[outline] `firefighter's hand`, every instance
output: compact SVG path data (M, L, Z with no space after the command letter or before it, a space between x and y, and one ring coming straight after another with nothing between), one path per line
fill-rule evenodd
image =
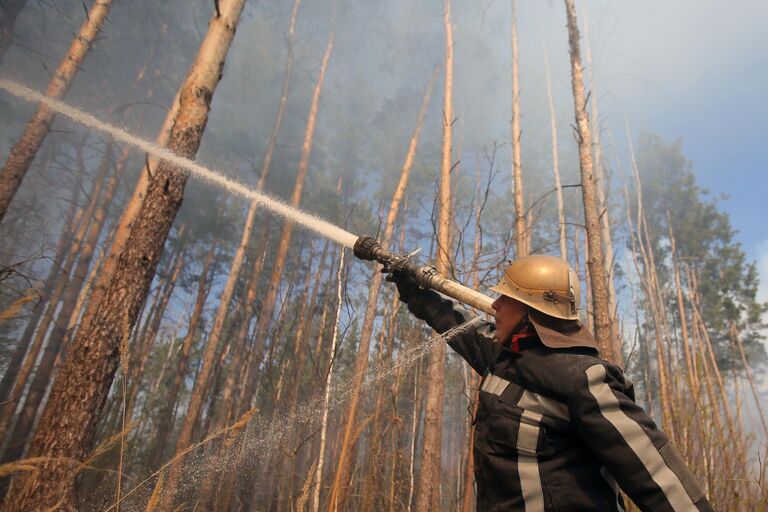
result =
M411 276L404 272L396 270L387 274L386 281L394 283L397 287L399 295L399 299L406 304L419 290L419 286Z

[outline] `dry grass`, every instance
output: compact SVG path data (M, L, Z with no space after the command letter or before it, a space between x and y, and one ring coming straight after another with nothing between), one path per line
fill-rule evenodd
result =
M155 477L163 473L167 469L191 452L228 433L234 433L245 428L252 417L256 414L257 410L255 408L248 411L235 423L211 434L196 444L192 445L178 453L161 467L156 471L151 474L128 492L121 496L119 500L103 512L109 512L113 510L117 510L121 503L149 482ZM157 484L161 484L160 479ZM159 491L158 496L162 493ZM154 496L157 489L155 489Z
M164 474L161 474L156 484L150 499L144 512L153 512L159 502L160 497L162 493L164 482Z

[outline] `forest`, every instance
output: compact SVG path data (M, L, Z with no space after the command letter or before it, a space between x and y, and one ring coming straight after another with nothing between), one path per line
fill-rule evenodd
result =
M516 2L287 0L280 2L233 0L1 0L0 7L0 511L461 511L476 511L473 442L481 376L445 345L451 334L440 335L412 315L378 264L356 258L351 248L360 235L371 235L387 250L433 265L439 274L490 297L506 261L537 253L565 258L581 281L580 321L595 335L602 358L623 369L640 404L674 443L714 508L720 511L768 511L768 434L765 337L768 303L761 301L759 265L745 248L721 192L703 185L685 142L686 132L670 137L620 111L600 67L611 52L601 2Z

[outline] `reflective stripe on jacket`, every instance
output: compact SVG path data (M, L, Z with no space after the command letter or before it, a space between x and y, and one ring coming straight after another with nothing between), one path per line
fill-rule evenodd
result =
M596 351L586 348L551 349L541 344L515 354L493 340L495 326L489 322L479 322L459 331L448 343L482 376L474 445L478 511L568 512L589 510L606 511L623 511L619 487L644 511L713 511L694 477L666 436L634 400L633 386L619 368L598 357ZM451 299L431 290L421 290L409 299L408 308L438 332L444 332L471 319L473 315Z

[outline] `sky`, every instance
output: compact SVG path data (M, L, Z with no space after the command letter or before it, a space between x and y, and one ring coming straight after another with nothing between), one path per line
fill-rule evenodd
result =
M757 262L761 273L761 298L768 301L768 228L764 227L761 205L768 186L765 141L768 130L768 104L763 95L768 88L768 34L768 2L761 0L677 0L673 1L577 0L582 33L588 19L594 59L595 93L599 101L601 125L612 132L619 146L625 145L624 122L627 118L634 135L646 129L660 134L668 143L681 137L685 155L692 161L699 183L717 195L726 195L719 205L728 212L749 259ZM442 51L441 1L425 0L417 2L386 2L376 9L347 4L344 11L368 9L351 20L374 31L368 38L360 38L359 30L341 31L328 79L332 85L324 96L324 114L347 101L346 87L368 86L374 99L386 96L407 83L418 95ZM458 145L483 147L508 136L508 110L509 88L509 0L483 0L476 2L453 0L456 60L456 107L461 135ZM548 113L544 88L543 45L550 53L559 122L565 135L572 117L564 6L561 0L518 0L523 138L536 134L547 137ZM242 27L227 74L234 75L236 67L252 71L253 50L278 55L278 49L252 45L245 35L264 29L256 16ZM301 35L309 34L320 51L326 25L316 23L318 7L307 2L298 23ZM10 70L25 68L30 76L19 73L20 80L42 88L47 77L37 59L17 49L18 58L28 60L28 66L9 58ZM225 96L241 99L237 81L224 82L217 98L211 124L224 117L230 122L238 112L226 111ZM414 54L423 56L423 72L417 76L408 62ZM79 80L71 94L74 103L88 103L76 94L86 78ZM392 24L379 26L374 21L385 14ZM125 50L125 41L117 41L112 51ZM124 17L116 13L110 23L124 23ZM204 161L211 145L206 143L200 153ZM265 102L275 103L269 94L259 94ZM89 63L85 70L94 73L98 67ZM30 81L32 70L43 78ZM326 115L325 119L339 120L339 116ZM230 103L242 109L242 100ZM264 85L253 90L269 90Z
M757 0L644 1L640 2L590 0L579 4L588 8L596 75L602 111L609 116L608 122L621 132L625 115L635 133L645 128L660 133L666 140L683 139L683 152L692 161L699 183L714 193L728 196L719 204L728 213L749 258L757 262L761 275L761 298L768 301L768 228L765 223L768 182L768 80L768 2ZM552 12L562 10L559 1L546 7ZM536 8L545 11L542 3Z

